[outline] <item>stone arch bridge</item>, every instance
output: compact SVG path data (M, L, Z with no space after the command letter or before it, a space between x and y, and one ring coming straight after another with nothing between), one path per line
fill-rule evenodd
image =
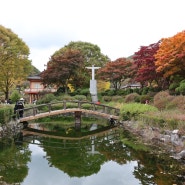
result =
M60 101L58 102L50 103L32 106L32 107L24 109L24 114L23 118L20 118L19 121L24 123L27 122L41 118L46 117L58 115L60 114L73 113L74 115L75 128L80 128L81 126L81 116L84 114L90 115L94 115L98 117L102 117L106 119L110 119L110 115L113 119L118 120L120 111L118 108L113 107L101 104L97 104L92 102L82 101Z

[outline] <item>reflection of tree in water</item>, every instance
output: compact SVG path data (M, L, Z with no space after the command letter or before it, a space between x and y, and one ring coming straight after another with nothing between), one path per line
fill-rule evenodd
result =
M97 148L101 154L105 155L107 161L111 160L117 162L119 164L126 164L127 162L132 160L131 155L130 157L130 152L127 147L126 148L120 140L120 137L119 139L115 141L111 140L104 140L100 143L98 144Z
M162 154L157 156L153 154L139 151L139 152L134 151L130 152L132 153L133 157L137 158L138 164L139 165L135 167L134 174L136 178L140 179L143 185L159 184L163 185L176 184L180 185L184 183L185 179L182 179L183 173L184 173L177 161L173 159L166 155Z
M47 154L47 158L51 166L53 165L66 173L71 177L75 176L76 177L88 176L98 172L102 164L107 161L111 160L115 161L120 164L124 164L132 160L130 155L130 151L123 144L120 140L120 135L118 130L110 130L99 135L92 136L87 139L77 140L60 140L52 138L43 138L42 143L43 147Z
M102 165L105 160L104 156L99 154L91 155L86 152L86 147L91 144L85 140L77 141L67 140L65 141L53 139L50 138L50 143L52 143L52 147L48 147L48 142L46 138L43 141L43 147L46 152L48 157L47 158L50 164L58 168L66 173L71 177L77 177L88 176L98 172L100 169L101 163ZM63 143L62 144L62 148L60 142L63 142L65 142L65 148L63 144Z
M127 150L131 151L130 152L130 155L132 160L136 160L138 163L137 167L135 167L134 174L136 178L140 180L143 185L150 185L155 184L166 185L173 184L184 185L185 179L182 178L185 174L184 169L182 169L182 164L179 163L175 160L169 157L168 155L160 153L160 151L157 152L151 149L150 151L144 151L140 149L137 149L137 150L127 146ZM133 146L135 145L136 140L127 133L128 134L123 133L123 134L129 141L134 143Z
M108 142L112 142L113 138L111 140L106 137L110 133L108 132L103 132L103 135L101 132L100 136L91 136L90 135L88 139L74 140L62 140L51 138L43 138L43 140L41 140L43 147L47 154L47 158L51 166L53 165L68 174L69 176L74 177L78 177L89 176L99 171L101 166L107 159L106 160L106 155L101 154L97 149L99 150L101 145L101 147L104 147L107 143ZM95 147L93 149L93 143Z
M136 146L136 148L127 146L122 143L120 137L120 131L117 132L112 130L99 136L92 136L87 139L79 140L70 140L44 139L41 142L45 151L47 152L47 157L49 164L54 166L63 171L72 177L79 177L88 176L92 174L97 173L100 169L101 165L107 161L111 160L116 162L121 165L128 163L131 161L137 161L137 166L135 166L134 171L135 178L139 179L143 185L162 184L160 185L177 184L182 185L184 180L180 179L180 175L183 175L183 170L181 174L180 166L177 161L166 156L153 154L152 151L145 151L139 147L135 140L133 140L123 133L121 133L121 138L125 137Z
M28 171L27 162L30 161L30 156L31 154L26 145L22 146L21 145L22 149L18 148L14 143L13 141L4 142L0 141L0 176L2 176L1 180L7 183L17 183L22 182L27 175Z

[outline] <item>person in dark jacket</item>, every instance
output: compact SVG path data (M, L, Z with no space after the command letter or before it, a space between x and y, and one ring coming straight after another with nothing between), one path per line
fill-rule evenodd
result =
M114 126L115 125L115 121L113 117L111 115L109 121L110 122L110 126Z
M19 118L22 118L23 117L24 109L24 103L22 97L20 100L16 102L14 109L14 114L18 113Z

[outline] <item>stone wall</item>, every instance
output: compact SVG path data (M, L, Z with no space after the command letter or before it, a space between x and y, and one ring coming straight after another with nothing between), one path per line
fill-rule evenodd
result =
M121 126L122 127L127 130L131 133L133 134L141 140L147 145L159 146L160 147L167 153L169 153L170 156L176 159L185 159L185 135L178 130L179 129L173 130L167 130L155 127L150 126L148 125L144 126L143 124L141 127L137 121L126 121L122 123Z
M17 136L17 133L18 135L21 131L23 127L22 123L20 123L16 120L11 120L10 122L6 124L2 124L0 127L0 138L13 138Z

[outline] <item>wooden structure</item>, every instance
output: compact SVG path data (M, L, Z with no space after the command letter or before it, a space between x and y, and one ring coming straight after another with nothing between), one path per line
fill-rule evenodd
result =
M41 95L41 94L45 92L46 93L55 92L58 90L54 88L48 88L44 87L44 85L42 83L42 78L38 75L34 76L31 76L26 79L29 81L30 85L29 89L25 89L24 93L29 95L29 103L33 103L36 100L37 101Z
M31 121L40 118L62 114L72 113L74 114L75 124L75 128L79 129L81 126L81 116L84 114L90 115L94 115L98 117L102 117L108 119L110 118L110 116L116 120L118 120L120 110L116 108L101 104L97 104L92 102L80 101L61 101L59 102L51 103L38 105L28 108L24 108L24 114L23 118L20 118L20 122L24 122L23 123Z

